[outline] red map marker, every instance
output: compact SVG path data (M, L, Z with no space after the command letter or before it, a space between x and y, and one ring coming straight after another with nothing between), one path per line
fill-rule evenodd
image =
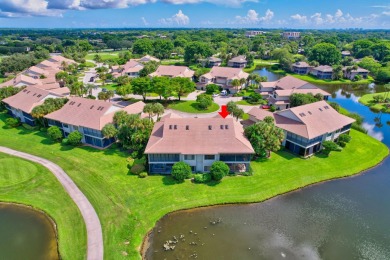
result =
M222 105L221 110L219 113L223 118L226 118L229 114L228 109L227 111L227 107L226 105Z

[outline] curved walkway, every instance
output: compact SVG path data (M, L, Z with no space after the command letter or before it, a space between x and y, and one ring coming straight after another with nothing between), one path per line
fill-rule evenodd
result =
M86 197L79 189L69 176L66 174L62 168L50 161L36 156L21 152L15 150L0 146L0 152L26 159L40 164L49 169L55 176L78 207L83 217L84 221L86 225L87 233L87 260L103 260L103 239L101 225L98 217L93 207Z

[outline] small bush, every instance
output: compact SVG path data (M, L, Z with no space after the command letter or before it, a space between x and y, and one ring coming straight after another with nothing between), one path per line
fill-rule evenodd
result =
M346 142L340 141L338 143L342 148L346 147Z
M362 126L360 125L355 122L351 125L351 128L360 132L367 134L368 131Z
M62 142L60 142L64 145L69 145L69 140L66 138L62 139Z
M130 167L130 168L134 165L134 161L135 161L132 157L128 157L127 160L128 164Z
M339 145L332 141L324 141L322 144L323 148L323 152L327 155L331 154L330 153L330 152L335 151L342 151L342 147L339 146Z
M143 172L145 171L145 169L144 165L140 164L136 164L132 166L130 172L133 174L138 175Z
M59 127L55 126L50 126L52 127L49 127L47 132L49 137L54 141L59 141L61 140L63 136L62 137L62 133Z
M145 178L149 175L145 172L141 172L139 175L140 178Z
M339 142L343 142L348 143L351 141L352 137L346 134L341 134L338 138Z
M37 129L37 127L29 125L29 124L24 123L22 124L23 128L25 128L27 130L31 130L32 131Z
M197 183L206 183L210 181L211 181L211 175L209 173L206 173L202 174L196 174L194 177L194 182Z
M221 87L215 84L210 84L206 86L206 94L210 94L219 93L220 91L220 89Z
M6 121L6 125L13 128L16 127L18 127L20 124L20 120L16 118L7 118Z
M271 105L269 110L272 112L275 112L277 109L278 108L274 105Z
M225 163L220 161L217 161L213 163L210 169L210 173L213 180L219 181L222 180L223 177L229 174L230 170L229 166Z
M89 95L85 98L90 99L96 100L96 97L92 95Z
M71 132L68 136L69 145L70 144L74 146L77 146L81 144L82 136L82 134L80 132L76 130L76 131Z
M191 167L186 163L184 162L178 162L174 164L172 168L172 172L171 173L173 178L180 182L184 181L187 177L188 179L192 173Z

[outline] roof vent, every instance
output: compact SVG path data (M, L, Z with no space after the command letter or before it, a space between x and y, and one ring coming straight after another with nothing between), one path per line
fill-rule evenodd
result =
M93 105L89 108L92 109L94 108L94 105Z
M225 125L225 129L229 129L228 125Z
M329 106L324 106L325 109L329 109Z
M79 108L81 105L81 103L79 103L78 106Z
M318 109L322 112L323 111L322 108L320 108Z
M310 111L308 111L308 114L312 115L312 112Z
M172 125L169 125L169 129L172 130Z
M37 95L36 94L35 92L33 96Z
M177 130L177 125L174 125L174 129Z
M210 124L208 127L209 130L212 130L212 126Z
M189 125L186 125L186 130L189 130Z
M220 129L222 129L223 131L224 127L223 125L222 125L220 125Z

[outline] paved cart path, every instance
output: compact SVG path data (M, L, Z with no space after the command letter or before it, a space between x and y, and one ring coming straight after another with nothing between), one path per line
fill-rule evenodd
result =
M56 164L48 160L32 155L4 147L0 146L0 152L26 159L40 164L49 169L55 176L78 207L83 217L84 221L86 225L87 233L87 260L103 260L103 239L101 225L98 217L96 212L91 204L86 197L80 190L72 180L65 172L63 169Z

